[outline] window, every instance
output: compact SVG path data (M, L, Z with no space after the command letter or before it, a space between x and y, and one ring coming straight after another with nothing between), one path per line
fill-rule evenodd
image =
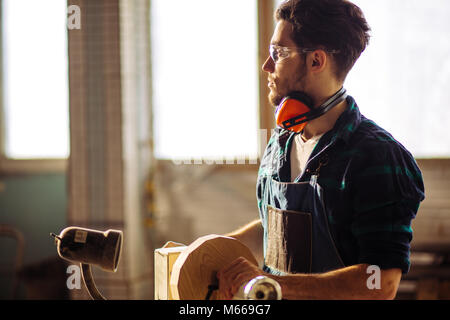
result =
M447 129L450 119L450 43L449 39L450 29L450 2L445 0L420 1L416 0L353 0L362 9L372 29L371 43L348 76L346 86L349 92L356 100L361 109L361 112L392 133L395 138L408 148L415 157L427 158L436 157L450 157L450 136Z
M2 89L3 93L2 110L2 128L3 156L12 159L66 158L69 154L68 88L67 19L67 1L55 0L38 1L32 0L2 0L2 7Z
M157 158L177 160L191 160L196 159L211 160L252 158L256 160L258 145L258 81L259 69L257 51L257 0L231 0L227 1L195 0L190 1L180 0L152 0L151 19L154 131L155 135L155 154Z

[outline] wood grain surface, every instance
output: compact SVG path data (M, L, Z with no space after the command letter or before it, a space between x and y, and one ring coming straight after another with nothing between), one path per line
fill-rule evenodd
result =
M257 265L257 261L249 249L243 244L234 238L215 235L210 235L199 238L195 241L184 250L178 257L173 266L170 281L170 285L173 299L178 300L204 300L207 294L209 285L213 284L217 284L216 274L219 270L239 257L243 257ZM214 291L210 298L212 300L217 300L217 291Z

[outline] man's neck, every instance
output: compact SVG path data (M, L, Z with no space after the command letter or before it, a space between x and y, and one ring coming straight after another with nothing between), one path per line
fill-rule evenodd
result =
M311 139L311 138L325 133L332 129L340 115L347 109L347 102L348 101L344 100L326 113L320 117L312 120L307 124L303 131L302 137L306 140Z

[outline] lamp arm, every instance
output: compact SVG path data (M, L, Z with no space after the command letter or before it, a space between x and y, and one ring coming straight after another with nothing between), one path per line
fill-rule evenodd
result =
M82 276L87 290L90 296L93 300L106 300L106 299L98 290L95 284L92 274L91 269L91 265L89 264L81 263Z

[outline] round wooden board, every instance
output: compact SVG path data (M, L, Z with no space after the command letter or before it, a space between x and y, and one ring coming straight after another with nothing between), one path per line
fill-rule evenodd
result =
M239 257L243 257L258 266L258 264L250 249L239 241L233 238L216 235L210 235L199 238L195 241L184 250L179 256L173 266L170 278L170 286L173 298L176 300L204 300L207 294L209 285L213 284L217 284L216 274L219 270ZM217 291L214 291L210 298L212 300L217 300Z

